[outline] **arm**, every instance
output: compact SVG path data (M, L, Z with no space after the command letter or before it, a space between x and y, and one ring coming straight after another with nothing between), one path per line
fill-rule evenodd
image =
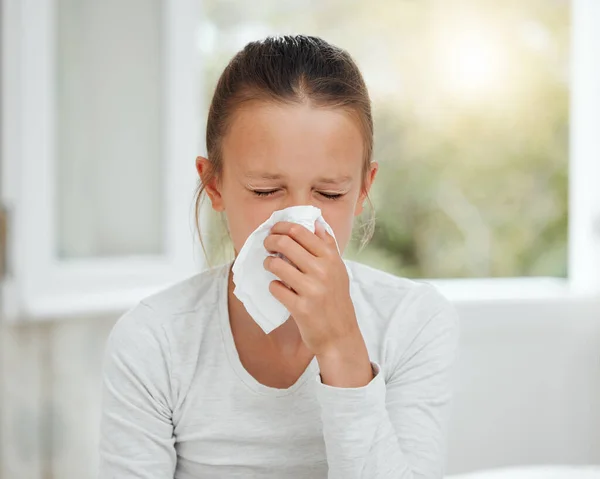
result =
M147 478L160 479L173 478L176 464L172 419L172 400L170 374L171 362L167 338L153 311L142 303L119 320L109 336L105 356L103 374L103 397L100 442L100 479L125 478Z
M445 433L450 395L450 372L457 344L458 323L455 310L437 293L429 287L409 309L398 310L391 322L410 321L419 327L412 340L398 354L398 358L386 357L386 371L382 371L374 364L375 377L364 387L352 388L331 387L319 381L318 395L322 410L323 429L327 452L330 479L433 479L442 478L445 458ZM384 340L398 344L402 340L393 333L399 329L392 326Z
M414 288L415 293L403 301L392 315L382 342L384 371L371 366L367 349L356 316L349 288L349 273L338 251L336 240L317 222L314 234L302 226L283 222L275 224L265 242L266 250L282 254L298 268L277 257L267 257L264 266L280 280L271 282L270 291L290 312L296 323L304 343L318 359L322 380L318 388L318 397L322 407L323 430L329 468L329 479L441 479L443 471L445 426L450 394L450 368L456 348L458 322L453 308L433 288L425 286Z

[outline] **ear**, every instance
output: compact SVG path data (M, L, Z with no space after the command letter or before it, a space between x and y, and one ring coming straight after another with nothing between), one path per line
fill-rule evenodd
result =
M218 179L212 172L213 167L211 163L208 159L201 156L196 157L196 169L201 181L205 186L205 191L211 202L213 209L218 212L224 211L224 204L219 185Z
M363 183L355 208L354 216L358 216L363 212L364 208L364 203L367 197L373 183L375 179L378 169L378 162L371 162L369 166L369 171L367 172L364 184Z

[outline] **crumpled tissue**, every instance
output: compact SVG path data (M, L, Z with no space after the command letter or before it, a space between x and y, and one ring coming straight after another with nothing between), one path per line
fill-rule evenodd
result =
M262 329L267 334L285 322L290 316L289 311L269 292L269 284L273 281L279 279L273 274L265 269L263 264L266 256L274 256L264 248L264 241L275 224L282 221L300 224L314 233L315 227L315 221L321 223L329 234L335 238L333 230L322 217L320 208L308 205L290 207L276 211L249 236L240 251L232 267L235 296L243 303L247 311Z

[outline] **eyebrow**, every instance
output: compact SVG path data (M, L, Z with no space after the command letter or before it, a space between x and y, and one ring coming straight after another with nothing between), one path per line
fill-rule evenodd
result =
M245 175L247 179L277 180L283 179L284 175L265 172L250 172ZM327 184L341 184L346 183L352 180L352 177L348 175L344 175L339 177L321 177L317 179L316 183Z
M330 184L343 184L351 181L352 177L347 175L343 175L343 176L333 178L323 177L322 177L317 180L317 183Z
M274 174L266 172L250 172L245 175L246 178L251 179L259 179L274 180L278 180L283 178L283 175L278 174Z

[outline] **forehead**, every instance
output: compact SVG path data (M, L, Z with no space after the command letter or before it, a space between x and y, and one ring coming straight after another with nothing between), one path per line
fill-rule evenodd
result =
M353 175L361 172L363 157L363 141L359 122L352 114L338 108L315 107L308 104L282 104L260 101L252 101L245 104L235 112L222 144L225 166L247 171L258 169L284 175L332 174L341 175Z

